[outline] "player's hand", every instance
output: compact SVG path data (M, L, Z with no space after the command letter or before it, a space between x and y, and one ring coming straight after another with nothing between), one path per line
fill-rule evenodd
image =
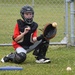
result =
M34 44L37 40L37 37L33 37L33 42Z
M27 28L24 29L24 32L25 34L29 32L31 29L28 25Z

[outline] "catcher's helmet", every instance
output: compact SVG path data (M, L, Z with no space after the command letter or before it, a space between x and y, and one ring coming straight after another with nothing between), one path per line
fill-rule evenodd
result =
M23 6L20 11L21 16L23 19L27 24L31 24L33 22L34 12L33 8L31 6L25 5L27 6ZM27 12L31 12L32 14L32 18L26 18L24 17L24 13L26 13Z

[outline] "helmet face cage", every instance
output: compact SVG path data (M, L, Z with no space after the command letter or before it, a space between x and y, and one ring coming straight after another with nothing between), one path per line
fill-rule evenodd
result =
M34 11L32 7L30 6L23 6L20 12L21 16L26 23L28 24L32 24L34 15ZM24 17L24 13L26 13L27 12L31 12L32 14L32 18L26 18Z

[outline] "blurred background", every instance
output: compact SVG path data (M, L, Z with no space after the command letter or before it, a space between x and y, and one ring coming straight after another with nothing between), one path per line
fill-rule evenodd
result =
M58 41L61 45L61 40L63 45L64 44L68 42L66 42L67 40L68 39L64 40L62 39L66 39L64 38L67 37L68 32L71 32L67 30L70 28L69 24L70 26L70 3L66 2L66 0L0 0L0 44L8 44L12 42L12 37L15 25L17 21L17 19L20 19L21 18L20 13L20 9L23 7L21 6L28 5L32 6L35 12L34 19L34 21L38 23L39 27L38 28L38 35L39 35L43 32L39 30L43 28L45 24L50 23L57 22L58 26L57 27L57 32L56 37L50 40L50 41L55 43L58 44ZM65 28L67 28L66 24L67 20L66 22L67 19L66 14L67 7L66 9L66 4L68 4L68 9L67 13L69 14L68 17L68 26L69 28L67 29Z

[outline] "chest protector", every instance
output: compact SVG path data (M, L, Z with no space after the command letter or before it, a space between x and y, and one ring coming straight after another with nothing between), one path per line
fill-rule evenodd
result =
M33 22L33 23L29 25L25 23L25 22L20 19L17 20L17 21L19 28L20 32L23 33L25 28L28 26L30 26L31 30L26 34L25 35L22 42L18 43L22 46L29 46L33 44L30 40L31 38L31 36L36 29L37 29L38 25L37 23Z

